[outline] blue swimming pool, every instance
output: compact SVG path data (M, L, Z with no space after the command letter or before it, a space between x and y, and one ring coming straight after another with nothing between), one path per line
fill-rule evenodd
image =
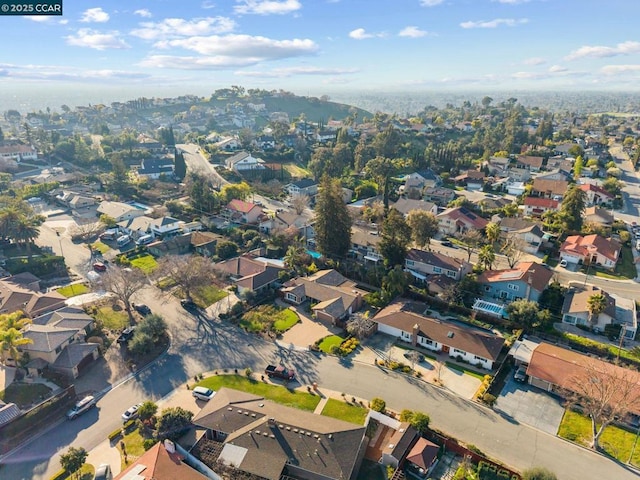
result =
M322 257L322 255L318 252L307 249L306 252L308 254L313 258L318 259Z

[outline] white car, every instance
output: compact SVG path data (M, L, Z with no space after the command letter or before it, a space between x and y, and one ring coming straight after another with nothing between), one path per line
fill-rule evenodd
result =
M212 390L205 387L198 386L193 389L192 394L195 398L206 401L208 401L215 396L216 392Z
M561 260L559 264L560 266L561 267L566 268L568 264L567 260L563 260L565 259Z
M88 395L76 403L73 408L68 411L66 415L69 420L73 420L90 409L96 405L96 401L94 396Z
M142 403L138 403L140 404L133 405L122 414L122 418L125 422L132 419L137 417L137 413L139 409L142 405Z

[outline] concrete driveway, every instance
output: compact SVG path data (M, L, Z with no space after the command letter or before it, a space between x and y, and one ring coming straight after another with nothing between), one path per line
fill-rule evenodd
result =
M557 432L565 410L560 400L550 394L528 384L515 382L511 373L495 404L495 409L504 413L518 422L526 424L537 429L555 436Z
M295 325L283 334L282 338L276 342L283 347L291 348L292 345L294 349L306 350L318 340L329 335L338 334L344 334L341 328L330 326L318 320L313 318L301 308L278 302L279 306L285 306L297 313L301 321Z

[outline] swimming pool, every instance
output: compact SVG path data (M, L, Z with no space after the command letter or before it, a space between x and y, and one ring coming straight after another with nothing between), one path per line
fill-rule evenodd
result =
M313 258L316 259L318 259L322 257L322 255L318 252L307 249L306 252L308 254Z

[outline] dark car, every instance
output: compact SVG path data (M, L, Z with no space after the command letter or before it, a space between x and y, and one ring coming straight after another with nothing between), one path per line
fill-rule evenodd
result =
M442 246L451 248L455 248L453 243L449 241L442 241L441 244Z
M198 305L194 302L190 300L184 299L183 298L180 302L181 306L186 310L192 312L198 312L200 309Z
M518 369L516 371L514 375L514 380L515 380L522 383L526 382L527 378L526 371L527 370L526 366L522 365L520 365Z
M133 304L132 306L135 311L145 316L150 314L151 310L147 305L143 304Z
M95 262L93 265L93 269L97 272L102 272L106 271L107 268L105 264L101 262Z
M132 326L125 328L121 333L117 339L117 343L124 344L128 342L133 336L135 332L136 326Z

